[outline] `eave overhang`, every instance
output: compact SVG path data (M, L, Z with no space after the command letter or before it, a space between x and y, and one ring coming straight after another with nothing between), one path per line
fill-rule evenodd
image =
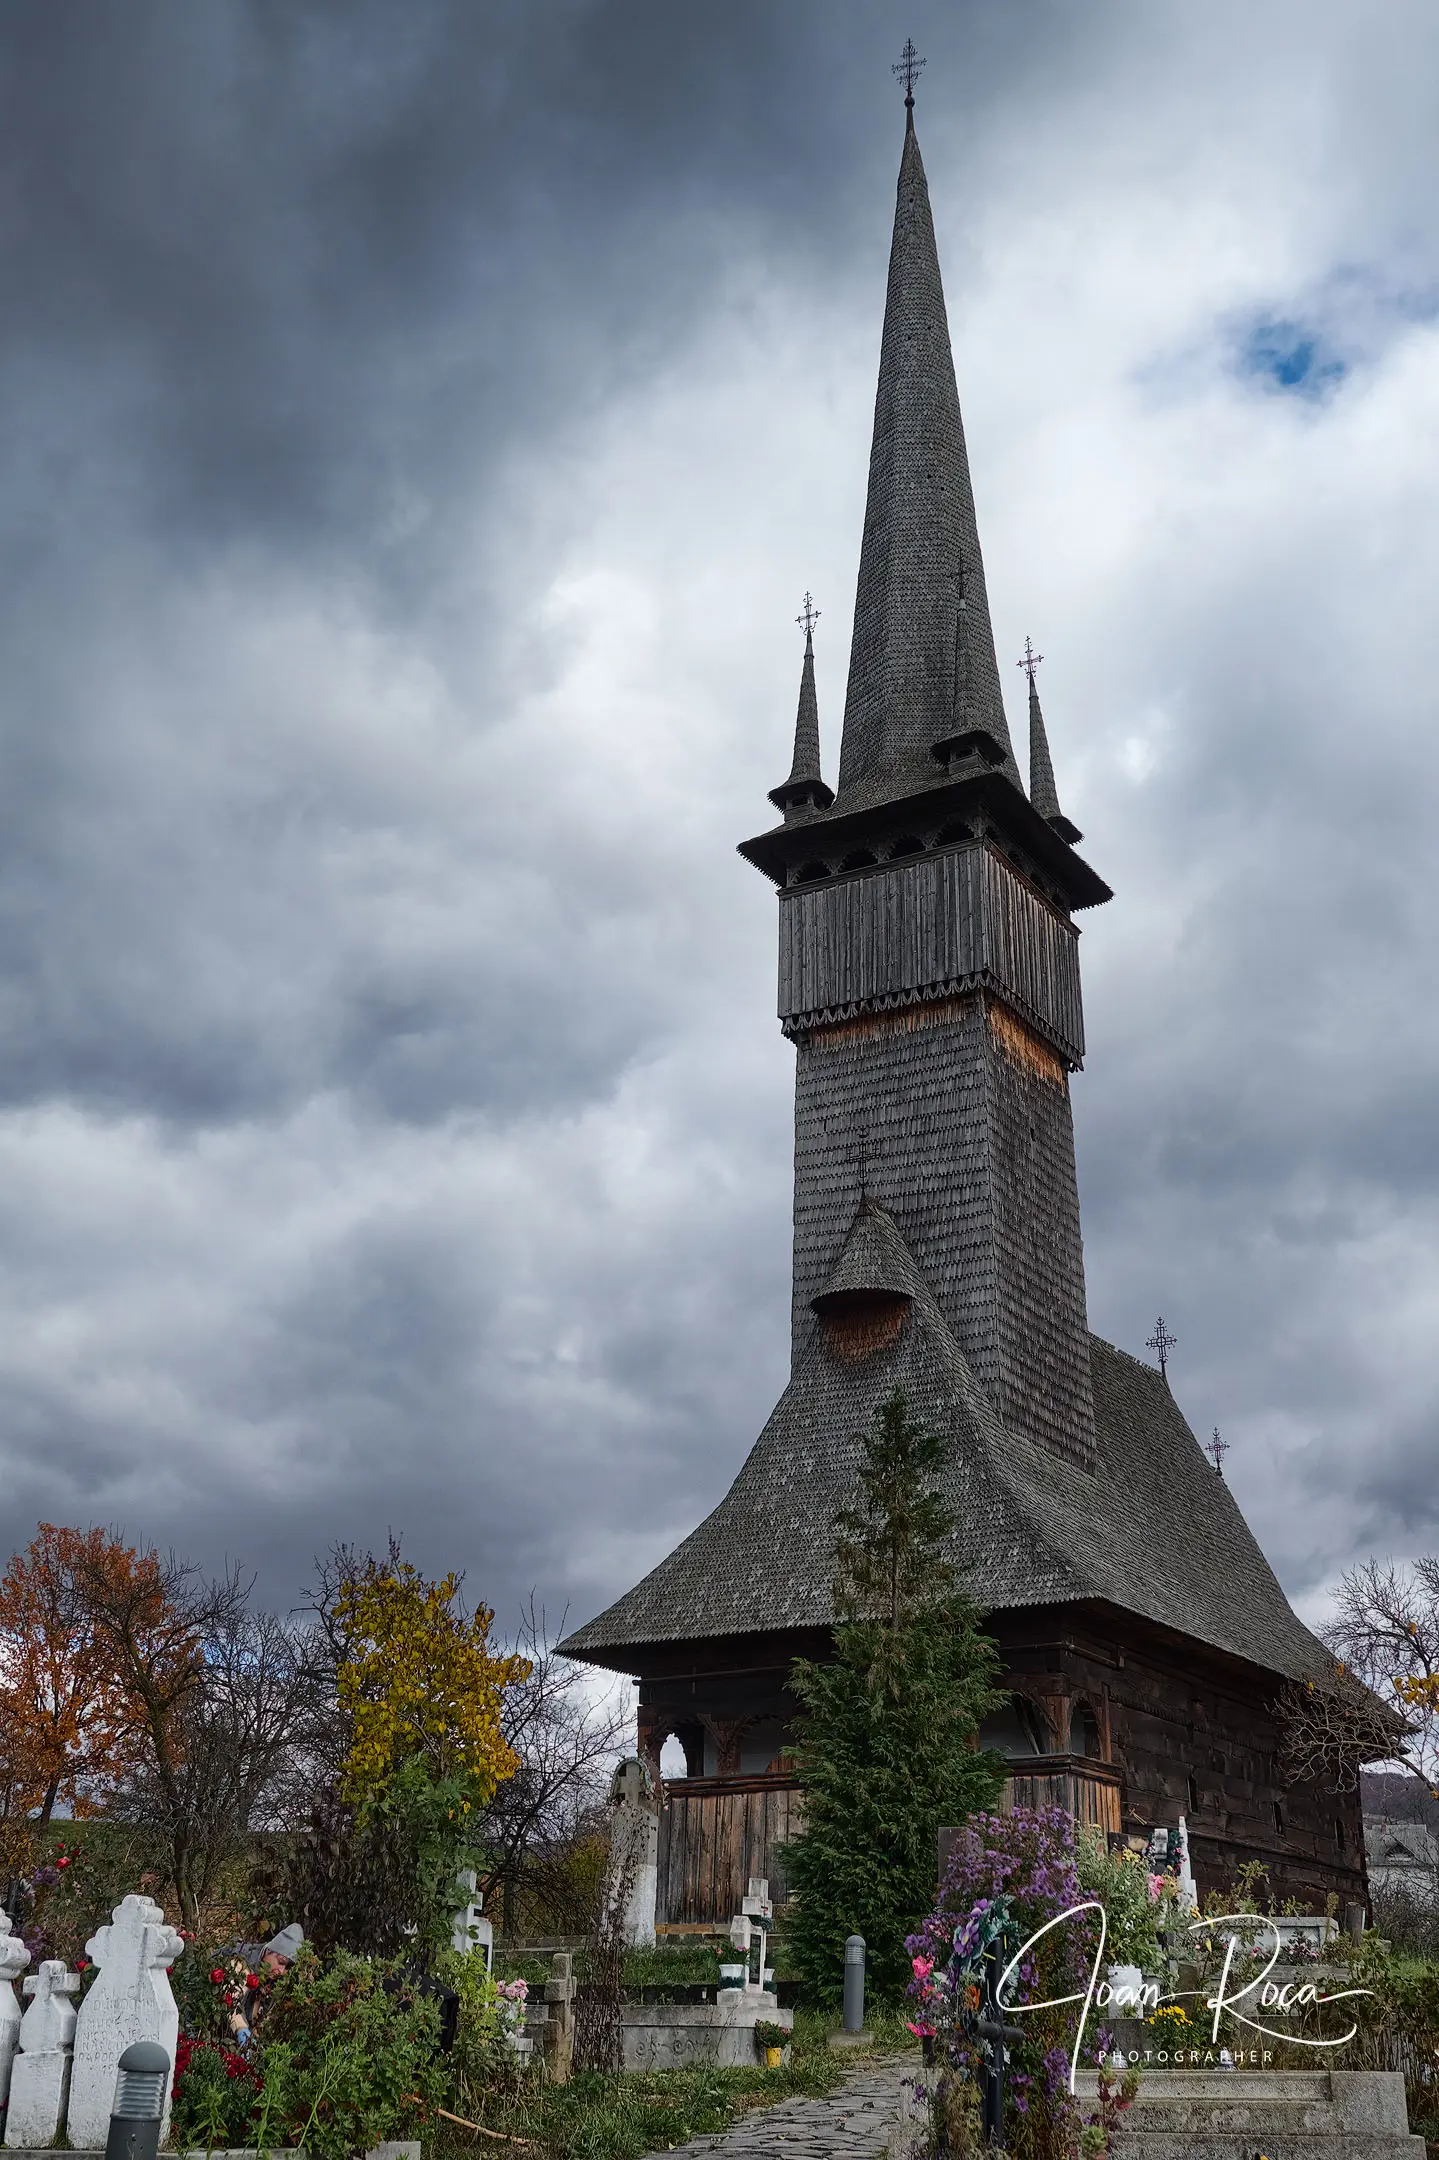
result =
M820 854L836 858L855 848L912 827L982 820L997 836L1008 835L1052 883L1072 910L1102 905L1113 892L1001 771L986 771L948 780L847 810L841 801L833 809L798 818L739 844L738 852L783 889L792 869Z

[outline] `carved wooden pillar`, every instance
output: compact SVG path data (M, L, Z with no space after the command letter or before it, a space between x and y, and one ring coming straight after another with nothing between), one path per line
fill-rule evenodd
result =
M740 1766L740 1748L742 1735L752 1721L748 1718L728 1719L705 1717L704 1723L715 1744L717 1774L723 1776L738 1775Z

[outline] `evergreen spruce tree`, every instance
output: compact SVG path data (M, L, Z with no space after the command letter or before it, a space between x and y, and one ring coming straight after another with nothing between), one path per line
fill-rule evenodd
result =
M1003 1779L1002 1758L973 1744L981 1719L1005 1701L998 1655L941 1551L954 1520L931 1483L944 1463L945 1442L912 1417L902 1390L893 1391L863 1441L859 1505L837 1517L834 1654L830 1662L795 1661L790 1682L803 1707L796 1734L796 1765L805 1789L805 1829L786 1850L786 1872L795 1900L786 1941L809 1997L827 2003L841 1995L844 1940L854 1932L866 1938L869 1989L881 1999L898 1999L911 1974L904 1942L929 1910L935 1890L938 1830L996 1802Z

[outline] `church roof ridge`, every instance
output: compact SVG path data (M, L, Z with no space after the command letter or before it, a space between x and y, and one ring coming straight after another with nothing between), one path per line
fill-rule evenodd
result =
M825 1546L823 1513L853 1503L860 1444L857 1427L901 1383L917 1416L950 1434L954 1446L942 1493L959 1518L953 1553L966 1589L983 1613L1051 1604L1102 1603L1272 1673L1306 1678L1326 1669L1326 1652L1293 1612L1226 1482L1218 1478L1157 1370L1091 1334L1099 1461L1091 1473L1003 1426L912 1260L916 1288L910 1323L892 1347L856 1368L836 1357L817 1332L730 1489L694 1532L621 1598L565 1639L562 1652L625 1671L635 1650L661 1642L832 1626L833 1551ZM1155 1540L1158 1519L1184 1520L1184 1534Z

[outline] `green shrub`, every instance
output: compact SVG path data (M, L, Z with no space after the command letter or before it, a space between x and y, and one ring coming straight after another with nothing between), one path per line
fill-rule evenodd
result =
M184 2040L177 2063L172 2139L177 2146L304 2146L316 2160L340 2160L413 2130L444 2098L446 2071L438 2049L439 2005L398 1962L369 1961L341 1951L322 1957L307 1950L274 1988L263 2026L243 2054L206 2038Z

